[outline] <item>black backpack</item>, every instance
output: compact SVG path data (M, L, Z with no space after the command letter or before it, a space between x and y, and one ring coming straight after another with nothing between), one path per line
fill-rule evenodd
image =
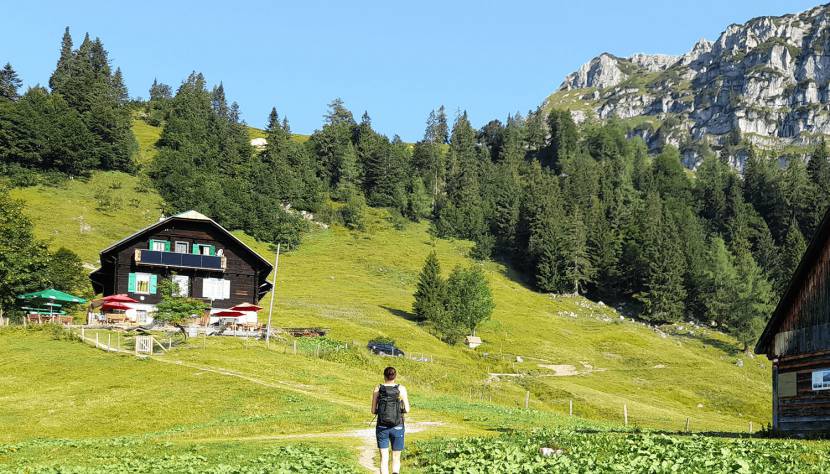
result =
M401 425L403 422L400 397L400 393L398 385L390 386L380 385L379 390L377 404L377 421L379 426L393 427Z

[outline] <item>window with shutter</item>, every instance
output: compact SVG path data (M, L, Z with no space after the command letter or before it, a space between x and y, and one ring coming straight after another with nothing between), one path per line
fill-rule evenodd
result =
M156 276L148 273L135 273L131 275L133 282L133 292L139 294L154 294L151 290L155 290L155 283L154 283Z
M128 292L135 293L136 291L136 274L134 273L129 273L128 280Z

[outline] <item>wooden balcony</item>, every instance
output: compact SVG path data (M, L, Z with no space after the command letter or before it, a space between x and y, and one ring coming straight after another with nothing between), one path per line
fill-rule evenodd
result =
M156 266L176 268L182 268L199 269L217 271L226 271L227 260L225 256L218 256L183 253L160 251L145 249L136 249L134 257L135 263L139 265Z

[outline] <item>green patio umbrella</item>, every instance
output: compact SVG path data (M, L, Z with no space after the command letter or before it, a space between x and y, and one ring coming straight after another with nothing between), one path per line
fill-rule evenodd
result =
M86 303L85 299L58 290L51 288L45 290L17 295L17 298L28 302L32 302L49 307L48 314L44 309L42 314L47 314L50 316L63 313L63 311L58 311L58 313L54 313L55 306L59 308L62 306L55 302L72 303Z
M51 302L80 303L86 303L85 299L51 288L49 289L43 290L36 292L22 294L17 296L18 299L27 300L42 300Z

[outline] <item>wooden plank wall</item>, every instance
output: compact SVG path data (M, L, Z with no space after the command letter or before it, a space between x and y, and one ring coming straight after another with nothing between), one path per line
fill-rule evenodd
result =
M773 348L774 354L778 356L807 353L825 350L830 350L830 246L826 246L822 250L819 258L809 275L800 285L799 291L777 333L774 337Z
M777 430L784 431L813 432L830 430L830 390L812 390L812 370L830 369L830 351L811 355L795 357L787 357L780 359L774 372L780 380L781 375L795 372L796 388L794 396L779 396L776 392L773 399L777 401L777 406L773 406L773 412L776 419L775 425ZM776 380L773 385L777 389L779 384Z

